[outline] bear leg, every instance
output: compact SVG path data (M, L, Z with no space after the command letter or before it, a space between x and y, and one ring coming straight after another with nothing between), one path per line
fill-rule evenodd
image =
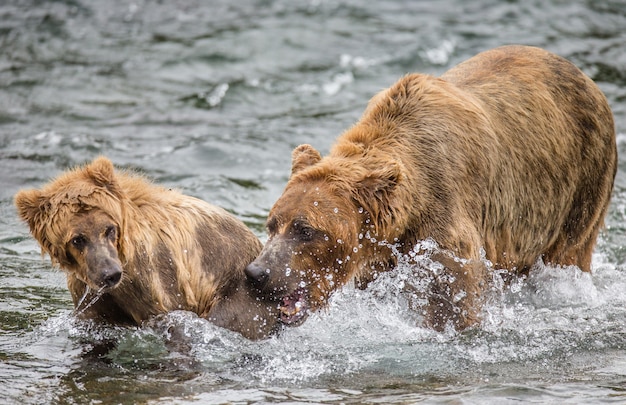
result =
M477 324L480 320L480 313L484 296L484 292L487 287L487 267L481 260L461 260L446 253L436 253L431 256L432 260L441 264L444 268L434 275L428 294L428 304L425 314L425 324L437 331L443 331L449 323L457 330L462 330Z

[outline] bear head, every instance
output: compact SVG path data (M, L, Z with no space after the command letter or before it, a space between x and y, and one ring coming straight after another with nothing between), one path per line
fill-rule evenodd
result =
M310 145L301 145L293 151L291 176L284 192L271 209L267 221L268 240L260 254L245 270L248 280L265 296L278 302L280 322L287 325L299 325L309 313L326 305L332 293L363 271L370 273L379 261L384 262L389 260L389 247L377 243L376 238L383 233L394 213L391 195L400 177L400 166L393 160L384 165L375 165L375 159L365 158L362 153L324 158Z
M31 233L41 246L43 253L47 253L51 258L52 262L73 275L95 291L105 291L113 289L121 283L123 275L123 254L121 250L121 241L123 237L123 207L121 201L122 195L115 177L113 165L108 159L102 157L97 159L90 165L67 172L51 183L40 190L22 190L15 197L15 203L20 217L29 225Z

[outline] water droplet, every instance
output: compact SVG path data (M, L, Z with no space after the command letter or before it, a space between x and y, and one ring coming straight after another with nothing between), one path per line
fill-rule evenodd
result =
M465 295L467 295L465 291L461 290L460 292L456 294L453 298L453 302L456 303L457 303L461 300L467 296Z
M336 215L339 211L339 209L338 208L334 208L333 211Z
M313 205L317 207L318 206L318 202L316 200L315 202L314 200Z

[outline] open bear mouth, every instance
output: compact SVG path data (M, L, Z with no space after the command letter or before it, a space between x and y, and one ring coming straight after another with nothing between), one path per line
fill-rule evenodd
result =
M282 298L279 308L280 314L280 321L284 324L291 326L295 326L303 322L309 313L308 304L305 289L299 288L291 294Z

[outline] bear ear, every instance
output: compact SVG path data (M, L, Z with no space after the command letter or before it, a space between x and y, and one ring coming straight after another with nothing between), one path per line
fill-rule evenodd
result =
M90 180L96 185L108 189L114 189L116 183L115 178L114 167L111 161L104 157L98 157L90 164L85 167L85 171Z
M303 144L294 149L292 153L292 163L291 176L303 169L307 167L315 164L322 159L320 153L310 145L306 144Z
M55 247L50 241L48 232L49 228L50 220L49 216L54 209L50 200L45 194L38 190L35 189L31 190L24 190L17 193L14 200L19 215L29 226L31 234L39 243L43 253L49 254L54 265L59 264L62 254L58 247Z
M18 214L23 220L29 224L31 231L34 230L34 226L40 216L45 210L45 205L46 199L41 191L33 189L34 190L23 190L17 193L14 199L14 202L18 212Z

